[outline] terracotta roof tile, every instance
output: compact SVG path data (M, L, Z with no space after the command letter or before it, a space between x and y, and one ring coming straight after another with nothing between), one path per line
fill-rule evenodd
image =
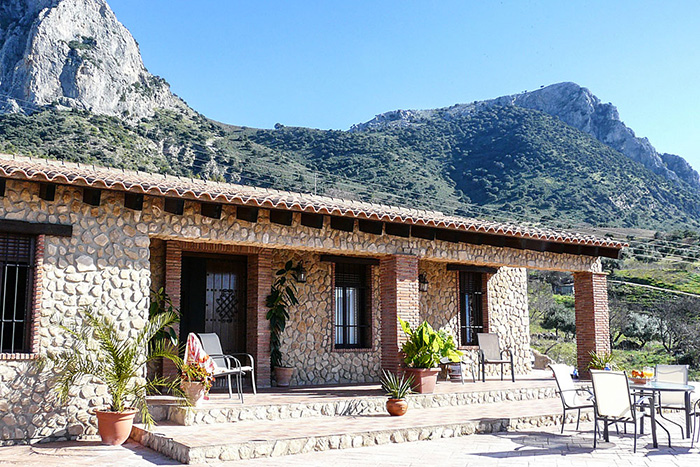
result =
M551 229L543 229L522 224L501 223L446 215L440 212L413 209L304 193L299 193L235 184L207 181L161 174L133 171L60 161L0 154L0 176L11 178L134 192L160 196L169 196L216 202L326 214L444 228L471 232L510 236L570 244L577 244L617 249L625 247L625 243L605 238Z

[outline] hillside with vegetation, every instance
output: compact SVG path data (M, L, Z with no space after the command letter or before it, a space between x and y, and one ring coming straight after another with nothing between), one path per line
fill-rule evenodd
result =
M672 364L688 364L696 377L700 376L700 266L700 234L687 229L668 233L658 232L650 238L627 237L630 244L620 260L604 260L604 268L608 274L611 344L615 363L622 369L636 369L661 363ZM561 290L561 285L572 283L571 275L564 273L532 271L529 275L529 295L532 341L533 348L548 355L555 360L573 365L576 359L574 296L554 293Z
M542 112L511 106L490 108L454 119L428 119L417 125L351 132L279 126L269 130L223 125L194 112L158 111L154 116L133 122L79 110L47 109L30 115L10 114L0 116L0 151L5 152L226 181L411 206L476 217L525 219L553 226L589 225L667 229L677 226L696 227L700 221L700 197L693 187L674 184L584 133Z

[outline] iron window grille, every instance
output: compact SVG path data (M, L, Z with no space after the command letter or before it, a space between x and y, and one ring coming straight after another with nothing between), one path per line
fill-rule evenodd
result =
M368 266L363 264L335 263L335 340L334 344L336 349L371 348L370 338L371 334L369 310Z
M480 273L461 271L459 276L460 282L460 344L464 346L477 344L477 333L484 332L483 313L483 307L482 274Z
M33 236L0 233L0 353L30 353L31 321L31 308L32 287L34 271L34 248L35 240Z

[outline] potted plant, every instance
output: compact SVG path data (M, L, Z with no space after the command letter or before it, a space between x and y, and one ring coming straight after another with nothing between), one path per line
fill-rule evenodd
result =
M380 380L382 388L389 398L386 403L387 412L392 416L403 416L407 411L408 405L405 399L406 395L410 394L413 381L411 375L407 378L403 374L400 377L393 373L383 370L383 374Z
M294 266L290 259L281 270L276 271L276 278L272 286L271 291L266 300L268 311L266 317L270 322L271 362L271 368L274 373L277 386L288 387L292 378L294 369L292 367L282 366L281 335L286 327L286 323L289 318L289 308L298 304L296 293L296 283L302 268L301 262Z
M56 389L62 402L68 399L70 389L88 378L93 378L107 386L107 392L110 399L109 406L95 411L98 423L98 431L104 444L122 445L130 435L135 413L140 412L142 421L148 426L154 425L154 421L148 409L146 395L150 392L159 392L160 387L177 391L176 382L157 377L150 380L144 378L147 363L160 358L166 358L179 365L181 360L164 341L149 346L149 342L158 332L174 323L177 318L175 313L165 312L152 317L135 337L124 338L113 320L97 314L88 307L82 310L82 325L72 328L61 326L75 340L70 349L57 354L48 354L41 364L52 364L56 380Z
M461 357L465 354L458 350L452 335L441 329L438 332L442 345L440 351L440 360L442 363L447 362L447 366L449 377L451 381L458 381L461 377L462 368L461 365Z
M419 393L433 393L440 369L439 365L443 350L444 344L443 338L425 320L413 331L408 323L399 318L400 326L409 339L402 345L402 350L405 356L404 361L408 367L406 371L413 379L413 390ZM447 353L452 355L452 351Z
M599 353L592 351L589 354L591 358L588 365L588 369L604 370L616 370L617 366L614 362L614 358L612 352L607 352Z
M205 369L199 365L183 364L180 368L181 387L184 394L189 403L196 407L200 406L201 402L204 398L205 394L212 388L212 375Z

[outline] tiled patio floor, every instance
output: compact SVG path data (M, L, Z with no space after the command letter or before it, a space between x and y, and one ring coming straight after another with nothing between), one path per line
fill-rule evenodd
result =
M611 443L592 450L592 424L587 423L578 434L569 426L562 436L557 427L513 433L482 434L463 437L303 454L293 456L224 463L219 465L249 467L279 466L282 462L290 467L305 466L357 467L366 465L379 466L424 466L438 465L442 467L463 466L534 466L543 467L638 466L661 467L667 466L696 467L700 464L700 449L689 449L689 440L680 440L676 432L674 441L678 445L672 449L662 444L659 449L651 449L651 436L641 436L638 453L633 454L631 436L621 438L611 435ZM0 447L0 465L33 466L135 466L176 465L174 461L132 442L120 447L102 446L94 442L70 442L28 446Z

